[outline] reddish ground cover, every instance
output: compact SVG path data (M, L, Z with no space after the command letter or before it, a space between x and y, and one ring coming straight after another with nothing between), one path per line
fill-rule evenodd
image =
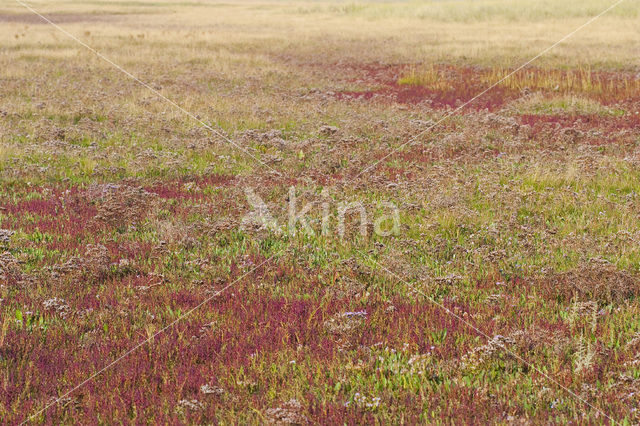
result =
M468 66L436 65L431 72L437 74L437 84L401 84L401 78L415 71L417 66L404 64L396 65L368 64L363 65L335 64L326 69L346 76L346 80L352 83L379 87L374 89L358 91L337 91L333 93L337 99L346 100L360 99L405 104L424 104L436 108L455 108L472 99L511 72L513 70L505 70L498 73L493 69ZM544 93L562 93L583 94L606 105L611 105L630 102L637 102L640 98L637 82L638 77L626 72L600 71L552 70L530 68L521 71L485 93L470 104L469 108L475 110L495 110L531 91L540 91ZM511 80L516 80L520 87L509 84ZM522 73L526 74L526 79L517 79Z

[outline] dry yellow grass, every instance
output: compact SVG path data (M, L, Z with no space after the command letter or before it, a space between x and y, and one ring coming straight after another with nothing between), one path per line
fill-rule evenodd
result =
M360 2L258 2L241 0L230 3L187 2L183 3L168 1L131 3L123 2L30 2L42 14L58 14L65 28L99 48L108 48L110 43L117 43L116 59L123 61L175 59L208 60L222 66L227 63L202 53L216 50L221 56L251 53L259 66L261 55L280 54L314 55L317 60L350 59L365 62L375 61L424 62L435 60L459 60L512 66L516 60L534 55L613 3L605 0L571 1L479 1L471 3L463 1L414 1L398 3ZM553 51L542 63L573 65L592 63L629 67L639 65L637 26L640 22L637 2L626 1ZM9 50L21 46L22 55L62 57L71 56L80 48L48 26L37 24L37 19L15 2L2 0L2 13L23 15L3 24L2 32ZM139 52L146 47L150 52ZM121 43L129 37L130 43Z

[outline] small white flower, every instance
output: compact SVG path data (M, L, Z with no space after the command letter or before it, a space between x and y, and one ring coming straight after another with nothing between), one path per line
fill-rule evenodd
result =
M178 402L178 411L183 411L184 409L188 409L194 411L199 411L204 409L204 407L202 403L201 403L197 400L196 399L190 400L183 399Z
M203 394L208 395L221 395L225 393L224 389L213 385L205 384L200 387L200 390Z

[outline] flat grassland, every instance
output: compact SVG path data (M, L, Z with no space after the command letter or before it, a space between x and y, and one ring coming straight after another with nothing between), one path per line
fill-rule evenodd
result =
M14 1L0 0L0 419L2 423L346 423L638 423L640 417L640 3L625 1L509 78L510 72L610 6L602 0L349 2L327 1L38 1L29 4L77 38L148 84L147 88ZM363 205L369 222L381 217L382 230L366 223L362 234L359 209L351 209L342 228L338 221L345 205ZM257 199L271 213L271 222L252 222ZM289 209L298 213L309 203L305 221L288 228ZM474 96L498 82L491 90L467 104Z

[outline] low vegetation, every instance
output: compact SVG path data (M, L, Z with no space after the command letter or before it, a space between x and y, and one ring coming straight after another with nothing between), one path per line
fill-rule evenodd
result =
M0 416L2 423L360 423L637 423L640 419L640 304L640 90L636 2L626 2L469 105L465 102L609 5L602 0L579 1L466 2L197 2L79 2L33 3L33 7L215 129L215 134L17 4L1 3L0 110Z

